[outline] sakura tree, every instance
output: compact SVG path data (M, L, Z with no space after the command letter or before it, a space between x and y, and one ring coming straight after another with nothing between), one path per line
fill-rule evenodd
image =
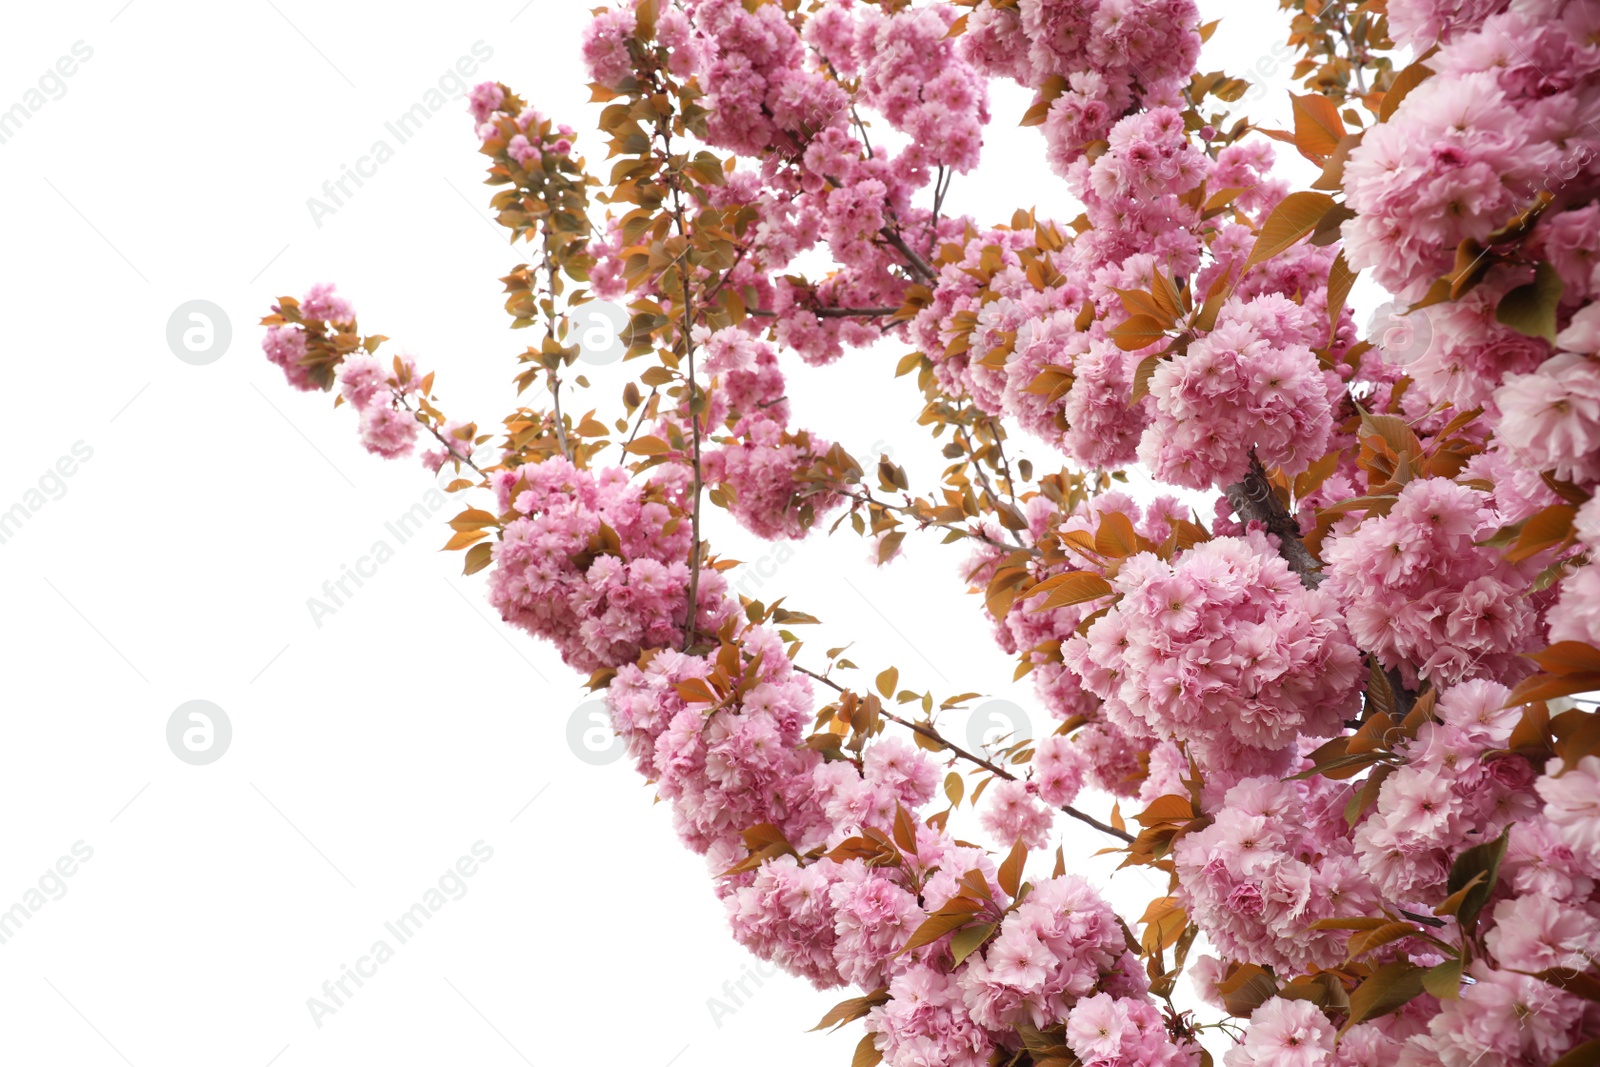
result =
M335 391L371 452L453 470L466 503L451 539L507 624L549 641L607 702L615 729L707 868L739 943L818 986L849 991L822 1023L864 1025L855 1064L927 1067L1195 1064L1261 1065L1600 1064L1600 715L1579 697L1600 684L1600 303L1600 4L1574 0L1286 0L1298 62L1292 131L1260 127L1235 109L1248 83L1195 68L1207 26L1188 0L627 0L598 10L583 40L607 161L592 174L575 134L497 82L477 86L468 101L500 221L534 258L504 278L511 325L533 333L515 380L521 402L492 429L445 413L431 373L382 347L328 284L274 306L263 348L297 389ZM973 696L901 691L897 668L801 649L806 613L737 595L702 523L713 508L769 541L853 530L889 566L907 536L959 544L978 614L1057 724L1051 736L972 750L947 728ZM947 465L938 484L917 485L888 457L857 457L801 427L784 376L886 343L909 349L897 369ZM1040 127L1042 160L1062 181L1058 202L996 218L950 216L946 192L980 162L993 78L1032 90L1033 107L1000 120ZM1082 820L1169 886L1141 915L1119 915L1048 841L1060 817ZM625 304L632 379L616 400L587 402L572 312L593 298ZM1140 503L1118 487L1132 466L1215 504L1203 515L1168 495ZM1348 302L1363 272L1399 310L1365 337ZM1310 188L1292 189L1273 157L1291 150L1322 169ZM955 838L948 819L973 806L991 849ZM1204 1003L1173 1000L1185 972Z

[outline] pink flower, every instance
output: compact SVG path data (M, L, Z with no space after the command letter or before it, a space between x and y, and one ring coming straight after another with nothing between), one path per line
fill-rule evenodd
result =
M1334 1028L1315 1004L1305 1000L1285 1000L1274 996L1252 1012L1243 1042L1229 1051L1224 1058L1225 1067L1334 1067L1336 1061L1334 1047Z
M302 328L287 325L270 327L263 337L262 346L269 360L281 368L291 386L302 391L311 391L319 388L318 383L312 379L301 362L307 355L306 334Z
M1570 353L1560 353L1547 361L1531 374L1511 375L1493 397L1501 415L1497 432L1534 469L1553 471L1557 477L1586 484L1600 480L1600 361Z
M1282 762L1281 753L1299 734L1324 735L1337 729L1356 693L1356 652L1329 596L1304 588L1262 535L1254 532L1245 538L1218 538L1197 546L1168 564L1147 553L1125 560L1114 585L1124 598L1082 636L1073 636L1062 646L1063 659L1104 701L1108 719L1137 736L1184 739L1203 767L1247 774Z
M1543 896L1525 896L1497 903L1493 915L1494 927L1486 935L1484 941L1500 966L1513 970L1535 973L1558 968L1587 972L1595 963L1595 953L1600 950L1600 920L1580 908L1567 905Z
M1555 828L1561 839L1585 865L1589 872L1600 871L1600 756L1583 756L1574 767L1564 769L1558 761L1548 765L1545 775L1534 786L1545 803L1544 815Z
M358 354L346 357L337 374L340 392L345 400L359 411L363 411L378 400L387 401L391 395L387 383L390 372L379 360L369 355Z
M1158 364L1150 383L1156 417L1141 439L1139 456L1162 481L1193 488L1219 486L1241 479L1247 471L1252 448L1267 467L1280 466L1288 475L1300 472L1325 453L1332 426L1327 384L1311 351L1301 340L1310 332L1303 310L1275 294L1249 303L1232 302L1219 313L1216 330L1190 345L1186 354Z
M483 82L474 87L469 94L469 108L475 123L482 124L489 121L490 115L499 109L504 99L504 92L497 82Z
M1029 849L1043 848L1053 822L1053 812L1041 805L1029 794L1025 782L1002 780L994 782L985 792L979 818L984 828L1000 845L1020 841Z
M336 295L334 283L319 283L312 286L300 303L300 313L304 318L324 321L335 324L348 325L354 322L355 315L352 307L348 301Z
M418 426L416 416L410 412L396 409L386 405L374 404L362 410L360 425L362 443L368 450L385 458L395 458L410 454L417 436Z
M1032 760L1033 781L1037 788L1039 798L1048 805L1058 808L1071 804L1083 787L1084 767L1087 760L1083 750L1067 736L1054 734L1039 741Z
M632 72L632 62L627 45L634 33L636 16L631 6L601 10L585 29L581 50L591 78L596 83L609 88L617 88Z

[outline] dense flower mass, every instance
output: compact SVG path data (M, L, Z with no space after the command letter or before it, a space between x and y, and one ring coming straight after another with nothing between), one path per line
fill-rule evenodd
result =
M665 468L653 482L640 486L618 467L590 473L559 459L497 473L492 481L500 509L518 514L492 549L495 565L490 577L489 600L511 624L555 643L570 666L583 671L619 666L637 658L643 649L680 646L687 611L689 524L682 522L687 488L683 468ZM700 576L695 624L714 632L728 611L724 581L714 572Z
M1139 3L1111 0L1021 0L1020 4L984 0L975 6L963 45L967 55L986 73L1006 77L1039 91L1038 102L1050 105L1044 123L1049 162L1060 171L1076 159L1091 142L1104 139L1115 120L1147 103L1167 103L1187 80L1199 53L1199 14L1192 0L1161 0ZM1065 87L1051 85L1053 79L1065 81Z
M1263 535L1253 531L1242 538L1219 538L1192 549L1170 565L1147 553L1127 560L1113 585L1123 598L1082 636L1074 636L1063 649L1067 663L1104 702L1110 720L1136 736L1182 739L1208 766L1238 774L1274 766L1297 736L1325 736L1335 732L1356 703L1357 653L1329 595L1305 588Z
M809 492L800 478L832 445L806 431L791 432L788 425L789 406L784 393L784 379L772 348L735 328L700 335L706 345L705 372L717 376L718 398L727 406L723 422L728 432L720 447L702 451L704 478L719 487L728 500L728 509L741 524L764 539L802 538L812 523L841 502L834 492ZM682 424L688 425L687 412L680 412Z
M1404 0L1344 6L1293 0L1294 130L1269 131L1323 169L1313 188L1291 191L1242 80L1196 69L1204 28L1192 0L817 0L618 0L595 13L580 47L609 148L603 181L575 153L575 135L494 81L466 94L498 220L532 259L504 278L512 324L540 335L519 355L518 404L494 435L440 411L431 375L358 330L352 305L326 283L272 308L262 349L295 389L336 392L368 450L389 459L413 453L453 491L478 491L449 539L507 623L550 642L603 698L634 765L708 869L736 941L819 988L855 990L831 1015L866 1029L854 1061L891 1067L1200 1067L1542 1067L1600 1038L1600 711L1600 568L1600 12L1581 0ZM739 596L741 572L712 546L728 520L779 549L822 528L856 531L885 566L919 533L969 545L962 578L1038 709L1033 732L951 731L977 694L945 695L886 663L859 677L842 641L824 653L796 588ZM860 462L818 432L785 381L786 363L837 364L886 340L939 445L932 463ZM999 76L1026 87L1047 160L1083 213L951 213L950 183L979 169ZM571 309L596 296L628 308L622 410L599 414ZM1117 913L1063 848L1068 818L1158 885L1142 919ZM1364 331L1355 310L1373 282L1390 302Z
M1476 545L1498 526L1485 493L1437 477L1413 482L1404 488L1386 517L1370 517L1353 532L1337 539L1326 550L1328 582L1322 587L1344 606L1350 630L1359 645L1410 680L1425 678L1442 685L1469 678L1494 677L1515 681L1528 670L1518 654L1536 644L1538 613L1525 595L1529 580L1524 570L1506 562L1498 551Z
M1367 916L1382 903L1380 896L1358 865L1343 814L1351 787L1326 781L1288 782L1269 777L1247 778L1226 793L1210 826L1181 840L1175 854L1182 896L1217 948L1230 957L1297 973L1312 967L1334 967L1344 959L1346 934L1336 930L1314 931L1312 925L1321 920Z
M1231 302L1220 311L1214 331L1191 345L1187 353L1157 366L1150 387L1157 415L1141 441L1140 458L1161 481L1191 488L1220 486L1243 478L1252 452L1264 463L1295 475L1326 452L1331 428L1329 386L1310 347L1328 329L1304 308L1273 293L1248 302Z

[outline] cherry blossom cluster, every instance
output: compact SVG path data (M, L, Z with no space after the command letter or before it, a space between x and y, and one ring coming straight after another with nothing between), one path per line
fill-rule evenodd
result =
M1402 762L1383 778L1375 806L1349 836L1345 812L1352 787L1314 778L1310 783L1251 779L1229 790L1209 827L1180 841L1177 852L1181 890L1222 949L1238 959L1294 970L1336 965L1343 956L1338 930L1308 931L1316 920L1374 914L1384 901L1425 914L1443 901L1445 876L1459 852L1510 831L1509 847L1499 872L1505 889L1486 912L1485 957L1473 963L1459 999L1415 1002L1400 1013L1352 1029L1339 1038L1319 1008L1274 997L1254 1011L1243 1042L1226 1056L1229 1067L1298 1063L1335 1065L1520 1063L1549 1061L1572 1047L1584 1013L1582 1000L1531 976L1553 969L1586 970L1600 951L1600 922L1591 903L1600 852L1595 849L1600 759L1585 756L1584 765L1565 774L1556 760L1541 778L1525 758L1504 749L1520 713L1505 707L1508 689L1493 682L1475 681L1443 690L1436 715L1396 751ZM1412 958L1441 959L1425 944L1409 948ZM1379 950L1390 956L1405 938Z
M1352 315L1343 309L1329 329L1327 283L1336 248L1306 244L1244 272L1255 238L1250 228L1237 222L1204 224L1189 193L1202 186L1239 189L1238 202L1258 211L1269 210L1283 197L1284 185L1266 178L1273 154L1260 146L1229 145L1212 159L1192 144L1177 109L1160 107L1116 121L1104 153L1072 163L1068 176L1091 225L1060 251L1032 250L1058 277L1042 287L1022 258L1035 235L1005 228L967 233L959 258L944 259L932 295L910 325L909 335L933 361L940 384L992 414L1014 416L1022 426L1085 465L1114 469L1141 459L1164 481L1196 489L1229 483L1243 475L1253 446L1264 461L1293 474L1326 452L1333 428L1333 410L1352 371L1323 371L1313 349L1335 360L1356 342ZM1171 279L1198 271L1193 285L1200 294L1231 287L1235 294L1213 326L1177 356L1159 360L1145 400L1132 395L1141 364L1167 354L1164 339L1132 351L1117 342L1111 331L1126 316L1121 291L1151 289L1158 270ZM1078 319L1090 308L1095 314L1085 327Z
M1524 567L1508 563L1499 550L1477 544L1500 526L1487 494L1444 478L1427 478L1406 484L1386 516L1369 516L1354 531L1333 539L1324 551L1328 579L1321 588L1338 600L1355 641L1412 685L1420 677L1442 685L1482 676L1514 681L1529 672L1530 665L1518 655L1533 648L1539 640L1539 613L1527 596L1530 577Z
M1223 776L1275 769L1298 736L1331 736L1356 706L1358 655L1331 596L1305 588L1261 532L1251 531L1241 538L1223 537L1201 544L1168 563L1147 552L1125 559L1112 585L1122 598L1083 635L1071 638L1061 650L1066 663L1104 702L1105 716L1135 737L1182 738L1203 765Z
M1552 471L1557 477L1586 486L1600 486L1600 360L1595 353L1581 354L1564 350L1549 359L1531 373L1509 375L1492 399L1500 412L1498 431L1502 440L1532 469ZM1600 320L1600 304L1585 308ZM1579 324L1560 335L1570 341Z
M1415 382L1429 400L1487 407L1491 424L1529 467L1582 483L1600 481L1600 464L1592 458L1600 440L1600 376L1591 299L1600 292L1596 181L1600 174L1600 134L1589 119L1600 97L1600 53L1593 5L1562 0L1523 0L1513 3L1433 2L1397 4L1391 16L1397 37L1440 48L1425 61L1433 74L1408 94L1390 121L1369 129L1344 168L1344 190L1355 217L1343 224L1349 262L1401 297L1416 302L1455 267L1460 250L1488 247L1526 231L1524 256L1486 259L1465 299L1412 313L1425 317L1431 337L1408 355L1416 360ZM1508 328L1500 311L1514 290L1553 281L1558 285L1558 335Z
M1070 804L1084 786L1123 796L1136 795L1142 788L1133 781L1143 775L1137 755L1150 747L1148 738L1135 743L1119 725L1107 720L1094 694L1085 688L1078 675L1062 661L1060 650L1098 610L1092 602L1040 611L1046 594L1039 593L1024 599L995 623L995 639L1002 651L1027 658L1036 698L1057 721L1086 720L1071 736L1055 735L1039 740L1032 761L1031 793L1050 808ZM1107 514L1126 516L1138 534L1157 544L1168 538L1173 518L1184 518L1185 509L1175 497L1162 496L1143 509L1127 495L1112 491L1084 502L1066 517L1043 495L1028 501L1029 537L1036 542L1053 533L1076 532L1092 534ZM1037 839L1039 819L1036 803L1025 803L1007 783L995 783L985 812L986 826L998 840ZM981 548L968 565L971 581L987 582L1006 553L997 542ZM1056 572L1044 571L1038 577L1045 578Z
M1600 170L1600 137L1585 120L1600 82L1600 47L1592 40L1594 12L1588 4L1526 0L1473 26L1457 25L1427 65L1437 73L1406 96L1391 121L1371 128L1344 168L1344 191L1357 216L1343 225L1351 266L1369 268L1383 287L1410 300L1420 299L1434 280L1452 270L1454 253L1463 240L1483 242L1534 204L1539 192L1591 183ZM1540 225L1564 229L1571 225L1554 212ZM1578 280L1577 296L1590 290L1589 269ZM1492 5L1464 4L1482 13Z
M923 166L938 165L959 173L969 171L978 161L983 126L989 121L986 80L963 56L948 33L957 16L954 8L943 5L908 7L891 13L876 7L838 5L827 8L807 25L806 37L839 75L860 80L855 100L882 115L892 128L908 136Z
M349 301L337 294L332 283L317 283L298 303L292 323L268 327L261 344L268 359L282 370L291 387L308 392L336 385L342 402L350 405L357 414L361 444L371 453L390 459L411 455L422 424L409 403L420 391L423 379L412 356L401 354L386 361L373 354L377 345L358 346L353 332L357 315ZM424 465L436 472L446 460L466 461L473 449L472 427L450 421L439 435L441 445L424 456Z
M636 659L644 649L681 646L688 604L690 524L684 520L689 476L682 466L663 466L647 483L634 482L622 467L582 471L560 456L545 462L495 471L490 478L501 512L516 512L493 547L494 566L489 578L489 600L508 623L554 643L568 664L581 672L615 667ZM696 626L713 633L732 609L725 598L726 582L713 571L699 577Z
M1536 804L1532 791L1534 772L1525 758L1514 754L1494 757L1491 750L1504 745L1520 713L1503 708L1510 691L1495 682L1473 681L1450 687L1438 700L1439 723L1429 723L1400 750L1406 762L1383 781L1374 811L1357 829L1353 839L1362 867L1388 899L1432 907L1444 900L1444 880L1455 852L1468 842L1494 838L1510 819L1530 815Z
M1575 517L1575 533L1588 554L1591 565L1580 566L1561 583L1559 599L1548 611L1549 635L1551 642L1578 641L1600 648L1600 570L1592 565L1593 561L1600 558L1600 496L1583 505Z
M262 347L269 361L281 368L291 387L301 391L311 391L328 388L326 381L315 377L307 363L310 348L308 338L313 330L319 334L329 329L349 328L355 323L355 313L350 303L335 292L335 286L330 283L318 283L313 285L299 303L297 324L271 326L263 336Z
M388 367L376 356L358 354L345 358L338 371L338 387L342 398L358 411L361 440L367 450L385 458L395 458L410 454L417 437L419 425L414 412L402 406L404 399L417 391L421 382L414 361L410 356L397 357ZM469 440L457 452L457 458L464 458L472 451ZM441 455L430 464L436 471L445 457Z
M888 988L889 1000L869 1013L867 1027L888 1063L981 1067L1019 1023L1044 1027L1066 1023L1069 1043L1090 1063L1191 1065L1196 1050L1173 1042L1115 913L1081 877L1058 877L1038 884L1007 915L989 946L952 966L948 937L906 954L904 947L929 914L969 888L974 872L993 899L1004 900L988 855L924 825L917 825L915 847L895 866L869 865L859 858L805 858L869 827L888 833L900 812L922 808L934 794L937 772L928 756L891 737L875 741L857 761L829 761L800 743L810 704L810 683L792 668L774 631L754 626L740 634L741 660L749 669L733 692L715 701L685 695L685 684L710 677L719 659L663 650L621 667L607 691L607 705L638 766L670 804L685 844L706 855L714 871L735 866L745 853L743 830L771 825L795 851L719 881L734 936L751 950L824 988L845 984Z
M479 140L487 144L504 142L504 153L524 169L531 170L542 163L546 154L565 156L571 152L576 134L573 128L564 124L554 126L534 108L523 108L513 115L502 110L511 99L502 86L492 81L476 85L469 95L469 109L478 127Z
M573 135L494 82L467 97L504 226L551 249L547 347L528 351L555 384L563 357L557 273L633 308L661 358L628 394L630 466L602 465L612 423L517 412L485 481L495 509L463 514L494 607L604 689L613 724L690 850L704 856L737 941L821 988L858 987L871 1048L891 1067L980 1067L1023 1059L1101 1067L1199 1064L1193 1017L1165 1001L1174 977L1081 877L1021 878L930 814L943 774L964 759L985 773L976 821L1001 848L1047 849L1058 814L1092 788L1143 804L1140 833L1111 815L1130 860L1172 874L1172 909L1220 955L1190 965L1206 1003L1245 1015L1218 987L1249 966L1281 995L1256 999L1227 1067L1534 1067L1600 1034L1594 1005L1538 976L1593 968L1600 941L1600 757L1585 751L1588 718L1507 687L1600 656L1600 283L1600 13L1582 0L1388 0L1389 27L1421 64L1360 99L1377 120L1340 142L1314 99L1297 103L1296 146L1330 164L1309 202L1335 205L1315 236L1262 255L1299 218L1265 141L1209 125L1193 0L977 0L927 3L620 0L595 14L582 54L606 119L621 156L609 203L638 209L591 225ZM962 574L1058 728L1033 744L974 756L937 738L929 693L918 746L879 731L891 714L847 691L820 712L796 640L731 590L701 528L708 502L763 540L799 539L843 507L869 537L931 525L979 546ZM792 425L780 351L823 365L888 337L907 342L937 429L958 428L941 508L908 491L886 506L832 443ZM476 427L443 419L411 357L379 359L332 285L275 308L262 347L296 389L338 389L370 451L392 459L432 434L424 465L467 464ZM943 214L947 179L978 164L995 75L1031 89L1049 160L1085 213L1065 226L1020 211L1004 225ZM1339 1029L1357 982L1385 966L1434 970L1403 1007ZM1349 303L1347 266L1389 290L1416 331L1362 344ZM998 456L1004 418L1090 472L1048 474ZM1208 530L1173 496L1143 506L1107 486L1134 462L1216 515ZM1504 849L1468 912L1451 890L1459 863ZM1363 951L1355 928L1372 921L1407 925Z
M1231 959L1246 960L1294 975L1314 967L1331 968L1344 960L1347 931L1308 929L1317 920L1367 916L1381 906L1382 898L1359 866L1343 815L1352 787L1320 778L1304 781L1283 781L1273 777L1251 777L1230 788L1222 798L1211 825L1180 840L1175 853L1181 899L1218 949Z
M1230 301L1219 313L1215 329L1189 346L1186 353L1157 365L1150 386L1155 418L1142 437L1139 458L1159 480L1191 488L1219 487L1240 480L1248 471L1251 451L1266 465L1295 475L1326 452L1331 429L1330 383L1310 347L1326 338L1326 322L1287 298L1273 292L1246 302Z
M766 540L803 537L811 522L841 504L838 494L825 491L805 495L799 476L830 449L830 443L806 431L791 432L788 425L789 407L784 391L784 379L771 346L732 326L712 334L701 328L705 372L713 377L709 424L720 421L728 431L716 447L702 452L704 479L719 486L728 500L728 509L741 525ZM680 421L687 425L687 412L680 407Z
M1145 106L1172 102L1189 78L1200 48L1198 11L1192 0L1156 0L1140 3L1123 0L1025 0L1009 3L982 0L974 7L962 46L967 57L985 73L1012 79L1023 86L1042 91L1054 79L1065 80L1065 89L1048 98L1041 92L1035 102L1049 104L1043 123L1051 166L1061 173L1093 142L1105 140L1117 118Z

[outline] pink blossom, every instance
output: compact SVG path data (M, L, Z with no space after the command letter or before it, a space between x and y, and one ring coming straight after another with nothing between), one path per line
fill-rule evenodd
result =
M1308 1000L1290 1000L1274 997L1267 1000L1251 1014L1243 1042L1228 1052L1224 1059L1225 1067L1333 1067L1337 1063L1334 1047L1334 1028L1316 1005Z

